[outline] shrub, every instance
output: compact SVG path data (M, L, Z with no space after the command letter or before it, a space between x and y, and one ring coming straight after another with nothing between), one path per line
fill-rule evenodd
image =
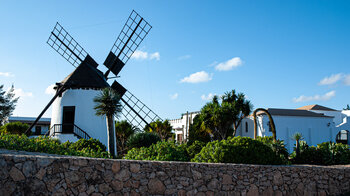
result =
M186 150L190 158L191 159L195 157L195 155L199 153L205 145L205 143L200 141L195 141L191 144L186 144L187 146Z
M16 134L21 135L25 133L25 132L29 127L29 125L19 122L10 122L12 123L8 123L1 127L1 132L3 133L12 134ZM26 134L29 136L32 133L30 132Z
M134 135L130 136L127 142L127 145L128 149L144 147L148 147L162 140L160 138L156 133L144 132L139 132L141 133L132 134Z
M63 155L82 156L89 157L104 158L108 158L109 154L106 152L97 151L89 150L86 147L81 150L77 150L69 147L75 143L66 143L62 144L59 140L41 136L32 138L28 138L27 136L23 135L4 134L0 134L0 148L3 148L11 150L19 150L33 152L41 152L45 153Z
M188 161L190 160L186 150L186 146L184 144L180 145L179 145L172 141L164 141L153 144L149 147L133 148L134 149L127 151L129 152L125 155L124 159L140 160L144 160L165 161Z
M267 136L269 137L257 137L257 139L255 140L263 142L264 144L268 146L279 156L286 161L288 160L288 158L289 154L287 149L285 148L284 141L282 140L278 140L275 142L273 141L273 137L271 136Z
M271 148L264 144L263 142L246 137L239 137L228 138L227 140L215 141L209 143L202 149L200 153L195 156L191 161L198 162L226 163L234 163L257 164L284 164L283 159L274 152L273 152Z
M107 149L105 145L100 142L100 141L96 139L91 138L87 140L85 139L80 139L76 142L74 143L70 143L69 147L75 150L79 151L84 149L86 150L98 152L105 152Z
M350 162L350 150L348 145L339 143L325 142L322 143L317 145L317 147L312 147L314 146L309 147L306 142L302 141L300 147L300 156L297 160L295 149L294 151L291 155L292 161L293 163L302 164L311 164L324 165L345 164L349 164Z

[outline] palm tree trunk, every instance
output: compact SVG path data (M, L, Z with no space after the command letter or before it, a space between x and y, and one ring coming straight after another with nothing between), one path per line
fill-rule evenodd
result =
M114 133L113 122L114 124L113 120L113 116L107 116L106 120L107 122L108 141L108 151L111 155L113 158L117 156L116 153L116 149L114 148L116 148L114 135L115 135Z

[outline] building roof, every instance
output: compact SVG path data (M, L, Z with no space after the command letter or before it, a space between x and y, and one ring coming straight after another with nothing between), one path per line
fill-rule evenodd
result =
M334 109L319 105L315 104L313 105L309 105L298 108L296 109L301 110L314 110L329 111L337 111L335 110Z
M79 88L83 88L100 89L111 86L106 82L106 81L103 75L103 73L96 68L88 64L83 62L70 74L62 81L61 80L61 85L63 85L68 88L74 88L72 89Z
M36 119L36 117L26 117L14 116L10 116L8 119L9 122L16 122L18 121L24 123L31 123L35 121ZM38 123L43 124L50 124L51 120L51 118L41 118L38 122Z
M267 110L271 115L282 116L295 116L312 117L317 117L334 118L331 116L327 116L321 113L317 113L305 110L297 109L284 109L272 108L268 108ZM265 113L263 112L258 112L257 115L265 115Z

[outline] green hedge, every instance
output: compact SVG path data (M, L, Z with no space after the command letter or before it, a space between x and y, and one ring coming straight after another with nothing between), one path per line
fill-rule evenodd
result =
M275 165L280 164L285 164L284 160L277 154L267 145L260 141L251 139L252 138L237 136L239 137L230 138L230 136L227 140L215 141L209 143L202 149L200 153L195 156L191 161L196 162L222 163L233 163L256 164L271 164Z
M164 142L159 142L155 144L153 144L149 147L134 148L128 151L128 152L124 157L124 159L141 160L167 161L189 161L190 159L188 154L187 153L186 147L184 144L180 145L172 141L162 141Z
M37 137L30 138L26 137L28 136L22 135L0 134L0 148L3 148L11 150L17 150L33 152L40 152L52 154L65 155L80 156L102 158L108 158L109 154L107 152L100 150L96 151L89 145L85 145L87 146L78 150L77 147L82 143L96 143L95 141L91 142L84 139L80 139L77 143L77 145L73 143L67 142L62 144L59 140L41 136Z
M146 147L148 147L160 141L161 141L161 139L156 133L146 132L141 132L131 135L127 141L127 145L128 149Z
M25 133L25 131L30 127L28 126L30 125L19 122L10 122L12 123L8 123L0 127L0 131L1 133L10 134L16 134L21 135ZM31 131L30 130L27 134L28 137L31 133Z

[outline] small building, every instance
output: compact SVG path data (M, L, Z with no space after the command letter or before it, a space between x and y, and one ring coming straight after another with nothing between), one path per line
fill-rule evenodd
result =
M188 112L181 115L181 118L177 119L169 120L169 122L171 125L176 136L175 138L176 140L177 141L181 143L187 141L189 134L189 128L192 123L195 116L201 112L197 111L195 112Z
M41 118L37 123L32 129L32 134L30 135L43 135L47 133L50 127L51 118ZM34 122L36 118L32 117L26 117L12 116L8 118L9 123L10 122L19 122L27 124L30 126Z

